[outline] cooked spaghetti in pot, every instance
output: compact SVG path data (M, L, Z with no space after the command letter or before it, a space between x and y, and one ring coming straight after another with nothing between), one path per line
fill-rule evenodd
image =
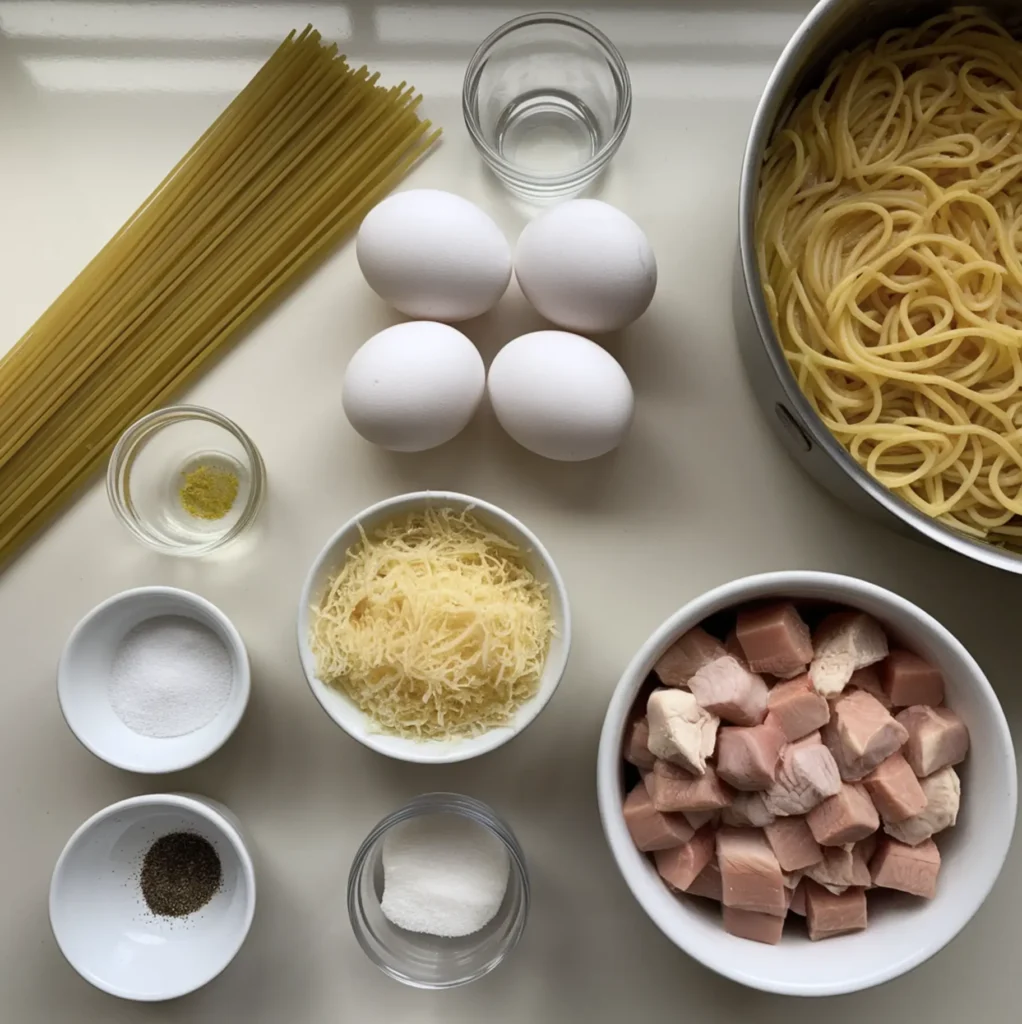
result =
M1022 44L977 8L959 8L910 29L897 29L834 60L819 87L804 96L773 137L765 156L756 221L757 252L768 309L793 375L821 419L860 464L882 483L918 509L971 536L1022 547L1022 262L1017 254L1022 233Z

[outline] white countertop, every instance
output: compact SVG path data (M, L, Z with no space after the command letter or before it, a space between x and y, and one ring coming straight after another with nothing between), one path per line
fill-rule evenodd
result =
M660 285L654 303L617 349L638 394L634 431L616 455L585 465L550 464L515 447L485 411L463 436L439 450L403 457L362 443L344 419L338 395L345 362L361 341L395 319L365 286L347 245L187 395L232 417L250 433L265 456L270 486L256 550L228 563L167 560L140 548L114 520L98 483L0 578L0 665L5 701L0 723L0 1019L6 1024L152 1021L263 1024L385 1020L392 1024L657 1020L857 1023L865 1019L998 1024L1019 1019L1018 923L1022 917L1022 854L1017 841L993 896L956 942L916 972L877 990L820 1004L757 994L718 978L680 953L648 922L616 873L599 827L593 782L596 745L606 701L629 657L661 620L691 597L729 578L775 568L817 568L858 574L917 601L955 631L988 672L1017 736L1022 735L1018 626L1022 581L885 532L831 500L789 462L752 403L735 346L730 302L739 164L752 111L773 60L809 4L804 0L645 2L588 8L625 53L635 84L634 120L602 193L645 226L659 259ZM312 20L328 35L349 34L344 50L420 86L445 139L408 183L453 190L481 203L513 237L525 221L480 166L461 121L461 70L482 35L523 8L357 3L58 3L0 0L0 350L14 343L176 161L290 27ZM383 496L424 487L464 490L503 505L537 531L561 567L574 604L574 650L561 690L527 735L477 762L433 769L389 762L350 741L320 710L303 680L295 650L294 621L300 582L323 540L352 513ZM172 1004L123 1004L93 989L63 961L50 932L45 904L52 865L69 835L90 813L123 796L162 789L194 791L224 801L247 825L257 856L259 901L251 936L234 963L204 990ZM151 582L194 588L228 612L248 642L254 671L251 706L235 737L204 765L164 779L131 775L102 764L78 744L60 717L55 695L55 666L69 630L94 604L119 590ZM495 974L463 990L433 995L391 983L363 957L348 927L343 894L350 857L376 820L419 792L442 787L487 800L513 826L528 856L535 903L522 945ZM513 286L496 312L469 326L486 353L538 323Z

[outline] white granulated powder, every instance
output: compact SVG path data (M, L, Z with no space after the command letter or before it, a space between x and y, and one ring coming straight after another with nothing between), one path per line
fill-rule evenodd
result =
M115 652L108 692L112 708L124 724L137 733L153 738L168 738L188 734L208 724L226 703L232 687L233 677L231 658L225 645L213 631L199 622L181 616L163 616L144 621L127 633Z
M391 923L408 931L446 937L460 937L476 933L492 920L501 906L508 883L509 860L506 848L487 828L453 814L436 814L411 819L394 826L384 837L382 853L384 888L381 906L383 914Z

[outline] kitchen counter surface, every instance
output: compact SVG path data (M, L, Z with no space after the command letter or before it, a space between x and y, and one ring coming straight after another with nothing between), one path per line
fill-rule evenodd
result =
M237 420L266 458L270 490L253 549L228 561L178 561L147 552L116 523L99 482L0 578L0 645L5 706L0 721L0 1019L6 1024L122 1024L126 1022L476 1024L654 1021L860 1024L862 1020L1017 1022L1022 976L1015 964L1022 913L1022 854L1017 841L993 895L960 937L921 969L877 990L820 1003L762 995L720 979L679 952L647 921L616 872L599 828L594 783L595 750L606 702L624 666L649 633L682 603L719 582L767 569L812 568L856 574L905 594L950 626L989 672L1017 738L1022 732L1018 626L1022 581L896 536L830 499L788 460L754 404L737 355L730 301L740 160L752 111L774 60L809 5L803 0L655 3L589 5L588 15L620 45L634 78L634 120L600 193L645 226L659 259L659 290L650 311L613 345L637 390L637 416L630 437L615 455L580 466L547 463L515 447L486 412L451 445L418 455L391 455L362 442L345 421L339 391L346 360L362 341L396 319L366 287L347 244L186 395ZM513 239L528 217L484 174L459 114L461 75L472 49L491 28L525 9L479 4L0 1L0 351L14 343L183 153L291 27L310 21L392 79L409 78L427 95L427 114L446 128L442 146L415 171L407 184L454 190L484 205ZM304 684L295 648L294 621L300 584L321 543L349 516L383 496L425 487L463 490L502 505L537 531L561 567L574 604L574 650L559 693L526 735L475 763L427 768L390 762L355 744L324 715ZM89 987L63 960L50 933L46 907L50 870L70 833L95 810L128 795L159 790L189 790L221 800L244 821L255 849L260 899L250 939L225 973L197 994L160 1006L123 1003ZM348 927L343 895L350 858L375 821L421 791L453 789L485 799L512 824L529 858L534 902L524 942L499 971L467 989L434 995L390 983L362 955ZM56 662L70 629L94 604L142 583L194 588L230 615L248 643L253 669L252 703L236 735L208 763L167 778L146 778L109 768L81 747L62 721L55 695ZM488 358L503 341L541 325L513 286L497 310L468 327Z

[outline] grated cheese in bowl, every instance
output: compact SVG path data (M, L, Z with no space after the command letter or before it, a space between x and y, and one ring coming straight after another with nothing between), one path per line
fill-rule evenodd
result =
M475 736L508 723L520 706L536 694L555 629L547 585L536 578L527 564L526 552L482 523L469 509L427 508L402 515L367 534L360 526L361 542L347 551L345 561L313 611L309 640L319 679L347 695L381 731L412 739L433 740Z

